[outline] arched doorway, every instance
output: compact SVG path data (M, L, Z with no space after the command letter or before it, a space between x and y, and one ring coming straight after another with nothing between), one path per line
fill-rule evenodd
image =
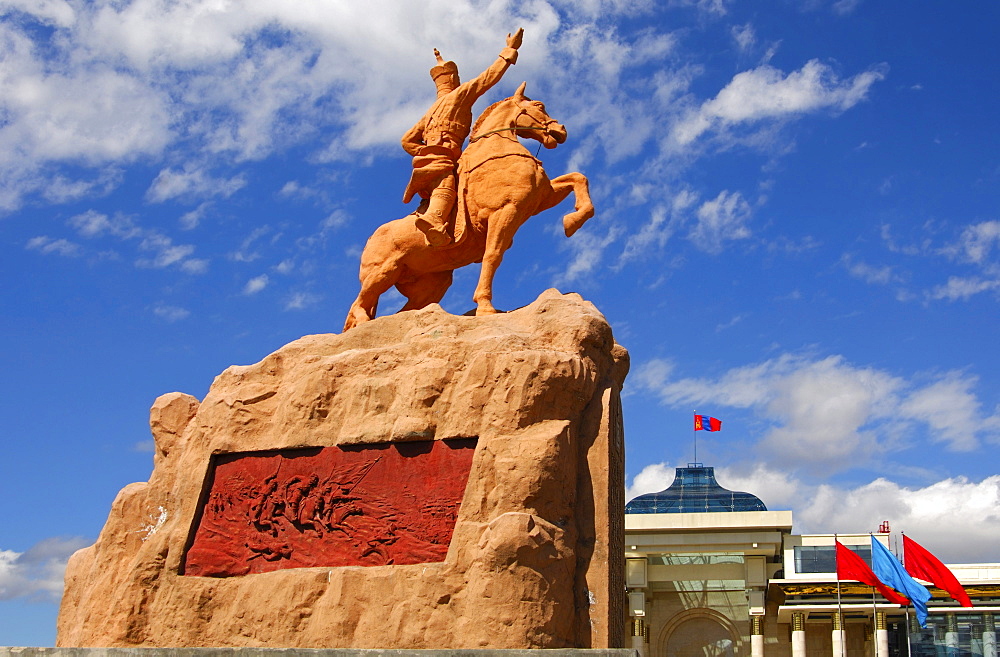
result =
M737 640L729 627L711 614L703 613L693 614L674 624L664 642L664 657L737 657Z

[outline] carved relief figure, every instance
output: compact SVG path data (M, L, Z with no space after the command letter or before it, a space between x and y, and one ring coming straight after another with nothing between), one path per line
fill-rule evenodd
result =
M186 575L229 576L292 567L356 565L379 565L441 561L445 557L471 463L473 448L450 449L436 444L410 457L393 451L342 453L338 448L325 448L315 455L291 458L281 453L271 456L247 455L218 464L192 546L185 559ZM421 460L443 452L457 460L444 460L446 483L420 474ZM401 476L403 466L417 469Z

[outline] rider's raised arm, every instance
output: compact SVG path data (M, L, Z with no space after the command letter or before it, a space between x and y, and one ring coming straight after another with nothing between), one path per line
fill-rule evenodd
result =
M519 28L515 34L507 36L507 46L500 53L495 61L477 77L460 86L475 99L481 96L499 81L510 66L516 63L518 52L517 50L521 44L523 28Z

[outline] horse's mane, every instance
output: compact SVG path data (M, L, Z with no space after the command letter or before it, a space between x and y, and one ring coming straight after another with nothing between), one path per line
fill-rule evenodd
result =
M476 135L480 126L489 115L501 104L511 99L512 98L506 98L496 102L485 109L478 117L471 131L471 135Z

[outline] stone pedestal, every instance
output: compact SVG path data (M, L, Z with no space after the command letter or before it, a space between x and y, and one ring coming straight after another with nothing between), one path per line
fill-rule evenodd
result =
M156 447L152 477L121 490L96 544L73 555L68 566L56 641L59 646L358 648L404 649L618 648L624 645L624 467L619 393L629 362L599 311L579 297L549 290L530 306L508 313L482 317L452 316L436 306L373 320L342 335L307 335L252 366L231 367L217 377L204 401L175 392L157 399L150 416Z

